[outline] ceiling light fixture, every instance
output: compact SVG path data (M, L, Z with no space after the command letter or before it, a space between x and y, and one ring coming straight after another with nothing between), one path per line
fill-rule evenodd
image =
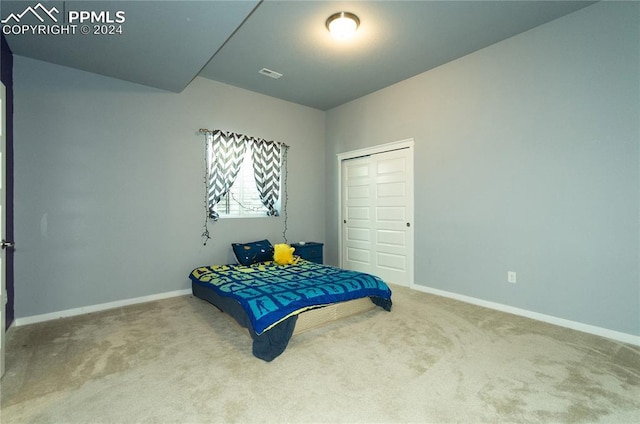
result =
M354 35L360 23L359 19L355 14L348 12L338 12L329 17L326 22L326 26L330 33L336 38L342 40L348 39Z

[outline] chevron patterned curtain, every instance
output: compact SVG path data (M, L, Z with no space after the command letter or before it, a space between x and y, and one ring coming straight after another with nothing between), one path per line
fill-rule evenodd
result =
M279 196L281 167L282 147L279 143L271 141L252 139L252 155L255 180L261 201L268 210L267 216L278 216L279 212L274 208Z
M247 146L247 137L243 135L224 131L217 130L210 133L206 133L207 152L206 156L207 184L207 199L206 197L208 217L217 221L219 217L218 213L214 210L215 206L228 191L233 184L239 172Z

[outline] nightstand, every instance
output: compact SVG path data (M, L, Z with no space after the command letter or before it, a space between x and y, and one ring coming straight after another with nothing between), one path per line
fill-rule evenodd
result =
M323 243L313 242L306 242L305 244L295 243L289 245L295 249L294 254L308 261L323 264Z

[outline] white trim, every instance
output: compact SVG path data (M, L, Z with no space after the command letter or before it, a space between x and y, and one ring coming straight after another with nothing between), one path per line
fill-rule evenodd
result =
M640 336L625 333L564 319L502 304L488 301L416 284L412 284L411 288L419 291L460 301L528 318L591 334L634 345L640 346ZM191 294L191 289L180 290L101 304L50 313L15 319L10 328L42 322L61 318L74 316L158 300Z
M388 152L405 148L410 149L412 163L411 176L412 174L411 189L412 196L414 196L413 166L414 154L414 147L415 143L413 138L411 138L397 141L350 151L337 154L338 166L338 235L339 268L343 266L342 235L343 229L342 222L343 218L342 201L342 161L364 156ZM415 258L414 249L415 237L411 237L410 254L411 263L409 269L409 282L408 287L414 287L414 265ZM415 222L415 206L414 197L411 200L411 217ZM413 227L412 230L415 234L415 226L412 222Z
M403 148L414 148L414 141L413 137L408 139L402 140L355 150L336 154L339 163L345 160L354 158L364 156L396 150Z
M13 323L16 327L26 325L62 318L75 316L112 309L120 307L143 303L191 294L191 289L180 290L152 295L129 299L82 307L44 314L21 318L16 318Z
M579 331L638 346L640 346L640 336L630 334L607 329L561 318L514 307L454 293L419 285L413 285L412 288L418 291L453 299L472 304L540 321Z

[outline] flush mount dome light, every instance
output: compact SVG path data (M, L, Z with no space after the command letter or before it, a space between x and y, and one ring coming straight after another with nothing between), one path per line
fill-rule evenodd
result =
M326 26L330 33L336 38L342 40L347 39L353 36L360 23L359 19L355 14L348 12L338 12L329 17L326 22Z

